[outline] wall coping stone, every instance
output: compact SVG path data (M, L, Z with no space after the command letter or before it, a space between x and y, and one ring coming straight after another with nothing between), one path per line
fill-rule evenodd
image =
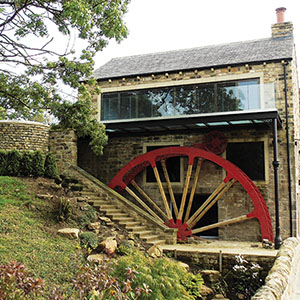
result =
M280 248L273 266L269 272L265 280L265 285L260 288L257 292L251 299L256 300L290 299L293 294L294 290L295 276L299 267L300 251L300 238L291 237L285 240L283 244Z
M50 127L49 125L39 122L32 121L28 121L12 120L0 120L0 124L13 124L24 125L22 124L27 125L34 125L41 126Z

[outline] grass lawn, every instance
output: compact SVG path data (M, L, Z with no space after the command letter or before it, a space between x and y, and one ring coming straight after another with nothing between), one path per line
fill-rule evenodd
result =
M49 207L46 203L29 195L24 184L19 179L8 177L0 177L0 263L5 264L11 261L18 261L24 264L32 273L34 277L41 277L45 282L46 287L57 285L66 290L70 287L70 283L77 271L77 266L81 258L81 252L78 246L78 242L61 237L50 232L47 229L51 223L55 224L55 220L51 220L51 213L48 212L49 220L45 221L45 216Z

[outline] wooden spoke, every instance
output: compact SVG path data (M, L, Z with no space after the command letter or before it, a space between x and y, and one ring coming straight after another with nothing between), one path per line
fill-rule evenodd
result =
M215 195L215 197L211 199L210 203L207 204L207 205L199 215L189 224L189 228L193 228L197 223L206 213L224 194L224 193L228 191L236 181L235 179L230 180L232 181L227 182L225 186L219 193Z
M186 199L188 191L189 185L190 180L193 166L193 164L189 164L188 167L187 172L186 179L185 183L182 197L181 202L180 208L178 216L178 219L182 220L182 218L184 210Z
M210 202L224 187L227 184L224 182L222 182L208 198L202 205L193 215L186 223L188 225L190 225L195 218L199 215Z
M166 160L162 160L161 162L164 174L167 184L168 189L172 203L174 210L176 218L178 217L178 210L176 202L173 191L169 176L166 165Z
M136 180L132 180L130 183L134 186L137 191L151 204L163 217L167 222L169 220L168 217L154 201L148 196L145 192L135 181Z
M204 160L202 159L198 159L198 162L197 167L195 173L194 180L191 192L185 217L184 221L185 223L188 219L189 218L192 205L196 189L199 179L200 170Z
M173 218L170 210L166 196L164 190L159 174L157 169L156 166L153 169L156 179L160 192L163 202L167 215L169 219L169 220Z
M125 189L131 196L135 198L137 202L143 206L152 216L156 218L163 223L164 223L162 219L150 208L146 205L142 199L140 198L127 186Z
M248 215L244 215L242 216L241 216L227 220L213 224L199 228L192 230L192 234L195 234L212 229L219 227L225 226L231 224L241 222L249 219L250 218L246 216Z

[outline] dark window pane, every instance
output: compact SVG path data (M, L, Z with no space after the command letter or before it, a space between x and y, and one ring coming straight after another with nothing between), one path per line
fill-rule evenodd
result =
M136 109L137 93L135 92L124 92L122 93L121 93L120 112L120 119L127 119L136 118Z
M171 157L166 160L166 164L168 172L169 177L171 182L180 182L180 157ZM146 174L146 182L156 182L156 180L152 167L150 166L151 167L147 167ZM166 181L160 161L157 164L157 169L159 173L161 181L166 183ZM178 145L170 145L166 146L148 146L147 148L147 152L161 148L176 146L180 146Z
M118 115L119 108L119 104L118 97L119 97L118 93L113 93L109 94L103 94L102 97L102 119L105 120L112 120L119 119L119 113Z
M242 170L253 180L265 180L265 169L264 146L264 142L247 142L243 143L229 143L226 150L226 155L227 159L236 165Z
M199 113L209 113L216 112L215 97L214 89L214 85L212 84L204 84L198 86L198 92L197 90L199 105Z
M176 98L176 114L182 115L199 113L199 102L197 92L197 86L186 86L182 87L178 87L175 89L176 93L175 100Z

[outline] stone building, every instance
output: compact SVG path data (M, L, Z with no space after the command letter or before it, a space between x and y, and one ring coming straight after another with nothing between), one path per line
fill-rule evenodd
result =
M187 232L191 229L206 227L206 231L194 231L197 235L228 240L258 241L263 237L272 240L273 233L278 246L285 237L298 235L299 229L299 107L298 81L292 23L284 21L284 7L277 10L277 23L272 26L272 36L262 39L188 49L118 58L113 59L94 72L102 92L94 102L98 112L98 119L106 125L109 142L102 157L95 157L88 148L87 140L79 139L78 164L107 184L122 191L127 198L146 203L152 212L168 224ZM127 163L122 176L117 176L118 181L110 182ZM188 225L183 229L176 219ZM174 218L174 223L167 221Z

